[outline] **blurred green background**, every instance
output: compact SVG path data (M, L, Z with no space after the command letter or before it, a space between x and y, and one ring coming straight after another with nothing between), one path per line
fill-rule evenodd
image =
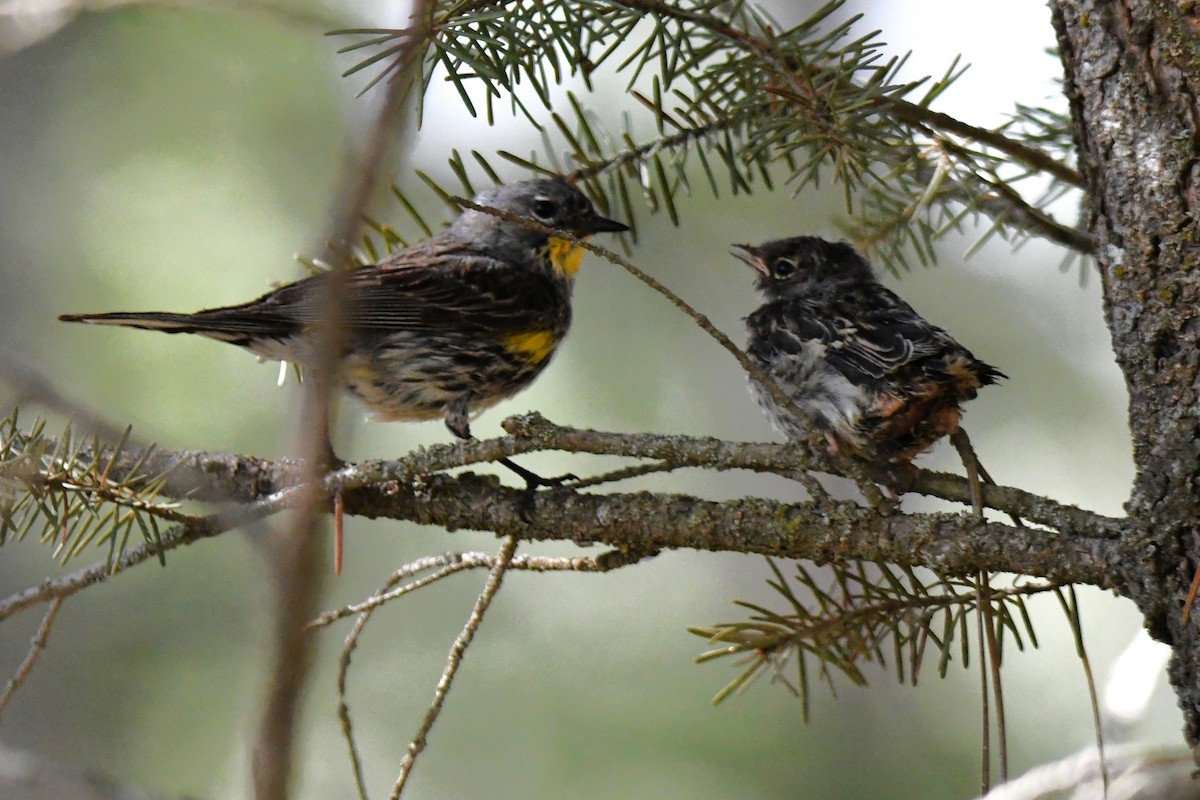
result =
M344 153L370 120L378 92L354 100L365 79L336 77L352 63L323 32L336 26L401 23L400 10L278 1L276 11L146 4L50 16L33 4L0 4L0 350L46 373L66 395L161 446L281 456L294 444L296 386L276 387L277 366L201 339L61 325L58 313L115 310L189 310L241 301L302 274L292 255L319 251ZM605 575L510 575L479 635L410 788L412 798L823 797L962 798L978 785L978 674L956 668L913 689L876 670L869 689L817 690L810 725L787 690L763 682L715 709L707 701L734 673L729 664L692 665L704 645L684 628L740 618L732 598L775 604L759 558L671 551L636 567ZM167 793L215 797L245 796L248 741L265 680L268 586L248 531L172 553L167 569L141 568L67 602L45 657L0 724L0 741ZM886 279L916 307L1012 378L971 404L966 421L981 456L997 480L1110 514L1120 514L1131 476L1122 380L1112 361L1095 276L1037 242L1017 251L995 240L964 262L971 235L945 241L939 266ZM775 436L748 396L738 365L698 329L618 268L590 258L579 278L574 331L553 365L533 388L475 423L479 436L496 436L503 416L535 408L557 422L609 430L680 432L761 441ZM858 30L882 29L893 53L914 49L910 75L940 73L958 51L975 65L942 107L979 124L996 125L1015 102L1044 103L1059 72L1045 5L1029 1L985 21L949 3L850 4L867 15ZM682 227L645 215L632 258L741 342L741 319L758 304L747 271L727 255L728 243L806 232L834 235L843 207L834 191L689 198L681 204ZM472 573L441 583L379 613L355 656L350 698L372 790L385 792L430 697L447 650L485 578ZM1034 653L1009 652L1005 673L1013 773L1087 746L1093 741L1087 693L1068 629L1054 601L1034 602L1043 647ZM349 519L346 573L328 583L328 608L361 599L410 559L447 550L496 549L493 536ZM429 96L425 120L394 176L436 216L439 204L411 175L415 166L444 178L450 148L531 152L541 141L520 119L489 128L468 116L448 85ZM345 625L326 631L304 718L299 797L350 797L353 782L335 714L333 673ZM339 450L344 458L390 457L449 437L440 424L379 426L346 403ZM1099 682L1139 626L1131 604L1085 590L1085 633ZM798 496L794 485L762 476L683 474L619 487L683 490L709 496ZM1181 725L1169 691L1160 685L1145 715L1110 732L1118 738L1176 745ZM0 549L0 591L8 594L56 570L48 550L32 541ZM40 617L35 610L0 628L0 676L15 670ZM591 102L613 130L623 107L646 133L653 121L622 97L620 77ZM545 474L597 464L550 454L524 461ZM814 3L780 3L773 10L784 22L808 15ZM399 205L383 201L376 215L406 229ZM926 457L928 467L956 469L947 447ZM574 553L571 547L531 546L529 553Z

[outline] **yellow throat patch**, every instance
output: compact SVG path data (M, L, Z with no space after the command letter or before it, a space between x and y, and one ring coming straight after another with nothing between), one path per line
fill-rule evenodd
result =
M580 267L585 252L584 248L572 242L562 239L551 237L547 249L547 256L556 271L568 277L573 277Z
M558 341L551 331L540 330L509 333L501 336L500 341L511 354L523 357L533 363L542 363L555 351Z

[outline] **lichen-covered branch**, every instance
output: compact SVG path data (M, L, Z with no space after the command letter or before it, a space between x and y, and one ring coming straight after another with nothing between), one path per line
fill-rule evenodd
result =
M614 433L560 426L535 413L508 418L503 424L512 436L420 448L396 460L357 462L331 474L325 478L326 490L348 491L391 482L409 482L434 473L531 452L551 450L644 459L676 468L688 467L721 471L737 469L793 477L810 470L845 476L842 463L828 460L803 447L792 444L733 442L710 437L640 433ZM214 519L223 527L239 524L239 517L258 518L293 503L297 485L305 479L299 462L220 453L155 450L147 455L133 451L114 454L108 448L90 456L93 461L113 462L112 475L124 474L136 463L142 475L161 477L160 496L257 507L228 510ZM1115 538L1128 526L1125 520L1105 516L1012 487L988 486L983 487L985 506L1070 535ZM909 491L967 505L971 502L970 488L964 477L922 470ZM614 479L624 476L624 471L610 475Z
M1029 519L1057 520L1061 531L983 523L960 514L886 514L850 501L783 502L756 497L714 501L679 494L633 493L591 494L565 488L533 494L504 486L494 476L442 474L438 471L542 448L649 456L686 463L708 458L712 468L787 472L795 467L791 447L766 444L735 444L707 438L599 433L562 428L528 416L513 424L538 429L537 438L512 437L422 449L398 461L353 464L328 475L317 489L323 498L341 493L346 515L403 520L445 528L483 530L524 540L571 541L581 545L602 544L634 554L676 548L760 554L825 562L857 559L926 567L954 576L989 570L1042 576L1060 583L1076 582L1120 589L1125 584L1130 558L1118 534L1121 522L1008 488L990 486L985 497L994 506L997 496L1007 496L1006 509ZM157 453L152 458L173 459L176 466L167 489L195 498L245 504L163 533L160 546L166 551L221 534L238 524L302 504L306 495L296 463L198 453ZM158 555L154 542L129 549L112 563L103 562L0 599L0 620L40 603L70 595ZM925 472L917 482L929 491L968 498L965 482L948 475Z

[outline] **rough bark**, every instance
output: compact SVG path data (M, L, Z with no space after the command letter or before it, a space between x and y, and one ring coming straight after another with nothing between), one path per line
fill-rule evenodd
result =
M1183 619L1183 602L1200 554L1200 421L1197 414L1200 324L1200 250L1197 245L1198 91L1193 26L1174 0L1128 0L1121 2L1058 0L1052 4L1078 146L1079 164L1087 185L1089 228L1097 240L1096 256L1103 282L1105 311L1117 360L1129 389L1129 416L1137 475L1127 506L1130 522L1124 535L1132 557L1118 589L1139 604L1152 634L1175 647L1170 675L1185 716L1185 733L1193 748L1200 744L1200 618Z
M346 515L411 521L451 529L486 530L527 539L603 544L634 556L675 548L753 553L823 562L858 559L931 567L947 575L974 575L982 569L1045 577L1055 583L1086 583L1111 589L1125 576L1129 559L1121 521L1003 486L986 487L984 503L1039 525L1020 528L993 522L982 523L965 514L904 514L824 497L797 504L750 497L719 502L683 495L642 492L594 494L570 488L532 493L502 486L496 477L466 473L450 476L440 472L535 450L559 450L649 458L676 465L793 474L803 450L789 445L742 443L675 435L604 433L556 426L535 414L506 421L517 436L422 448L396 461L367 461L347 466L306 487L302 464L220 454L157 451L149 455L104 450L80 455L82 459L102 464L116 477L135 471L148 477L166 471L161 496L222 503L226 510L198 518L172 509L172 528L159 539L162 553L222 534L248 522L302 506L313 488L325 498L341 494ZM156 557L160 547L147 543L129 549L113 564L102 562L0 599L0 620L55 598L66 597ZM957 476L922 471L913 488L923 494L970 503L968 482ZM605 483L624 473L620 471L589 480Z

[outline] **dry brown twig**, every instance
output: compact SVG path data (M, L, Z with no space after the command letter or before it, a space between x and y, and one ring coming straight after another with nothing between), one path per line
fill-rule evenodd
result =
M305 629L318 607L324 569L319 534L326 497L319 492L320 480L333 461L330 433L334 399L339 372L340 342L346 337L344 287L353 258L350 245L371 198L387 154L397 141L396 130L403 128L403 114L411 89L415 86L427 39L424 34L432 4L419 0L413 5L414 31L399 56L399 67L388 84L377 118L370 129L360 157L351 157L327 241L330 242L324 260L334 267L320 297L321 311L316 329L317 357L312 380L307 383L302 419L309 423L300 431L299 445L308 473L302 489L304 496L289 532L277 534L271 558L276 590L276 643L272 678L254 752L253 767L255 793L257 800L286 800L294 771L292 757L301 694L309 674L313 644ZM335 521L340 536L341 518Z

